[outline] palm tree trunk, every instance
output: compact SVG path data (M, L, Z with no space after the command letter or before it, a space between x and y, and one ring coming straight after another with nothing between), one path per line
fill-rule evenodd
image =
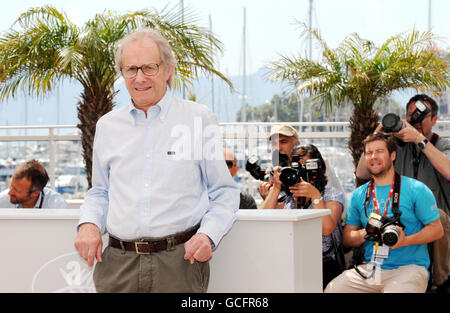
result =
M350 119L350 125L349 125L351 132L350 139L347 144L351 152L355 169L356 169L360 158L364 150L363 144L362 143L365 138L374 131L377 126L378 120L378 114L376 110L370 109L364 111L359 108L356 105L353 112L353 115ZM356 177L356 185L357 187L367 182Z
M82 155L85 162L85 168L90 189L92 186L92 161L93 143L95 134L96 124L100 117L111 111L114 105L113 98L116 93L111 93L109 88L104 87L98 80L97 83L85 88L81 96L81 99L78 103L78 117L80 122L77 126L81 131L82 151Z

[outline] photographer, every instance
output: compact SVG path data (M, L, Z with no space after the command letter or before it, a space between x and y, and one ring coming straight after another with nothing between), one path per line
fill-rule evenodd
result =
M57 192L49 188L45 187L50 179L44 166L36 160L29 160L16 168L12 177L9 190L7 189L0 193L0 208L42 209L61 209L68 208L68 205L63 196Z
M306 145L294 150L293 155L298 155L299 164L304 165L309 160L313 160L318 163L318 171L311 177L309 182L300 177L297 183L289 187L290 194L284 202L283 209L295 209L300 207L307 209L330 209L332 214L322 217L323 282L324 287L335 277L341 273L344 267L344 261L338 251L342 241L340 228L339 224L345 201L343 193L337 189L332 187L326 187L327 181L325 161L317 148L313 145ZM280 179L280 172L281 168L279 166L274 169L273 189L272 187L262 207L264 209L274 209L278 207L278 198L281 191L283 183Z
M278 150L280 154L283 154L287 156L290 161L292 153L295 146L300 144L298 132L290 125L276 125L271 128L269 139L272 152ZM258 191L264 200L268 196L269 192L273 185L273 180L266 182L261 182L258 187ZM279 204L278 208L282 208L283 204Z
M397 146L397 156L395 164L395 169L402 175L415 178L426 184L434 193L439 208L443 210L450 216L449 198L450 182L450 139L443 138L432 132L432 127L437 123L439 107L436 102L431 98L425 95L416 95L410 99L406 106L408 120L401 120L403 124L398 132L393 131L393 135L402 141ZM370 174L368 171L364 156L362 155L356 171L356 176L363 179L370 179ZM426 108L420 122L416 122L412 117L419 114L416 113L418 103L425 104ZM375 132L385 131L381 122Z
M430 189L424 184L414 179L405 176L401 176L395 172L393 163L396 158L396 146L392 137L376 132L365 139L364 146L367 168L372 177L371 181L357 188L352 194L347 211L346 225L344 229L343 238L345 246L356 247L363 245L365 249L365 259L367 263L346 271L329 283L325 292L425 292L427 287L429 259L427 244L442 237L443 232L435 199Z
M441 222L444 227L445 235L442 239L433 244L433 283L441 288L438 289L445 291L449 284L448 277L450 273L450 229L449 217L450 213L450 139L441 137L432 131L432 127L437 123L439 107L433 99L422 93L411 98L406 105L407 113L407 120L401 119L398 127L389 128L390 124L395 125L395 120L387 124L385 130L382 123L377 127L376 132L391 132L397 139L397 155L394 169L400 174L414 178L422 182L430 188L434 195L441 215ZM370 174L367 169L366 159L363 154L359 162L356 172L356 176L362 179L370 179ZM382 119L386 123L386 116Z
M300 145L299 135L295 129L291 126L286 124L287 125L276 125L272 127L268 138L270 142L272 152L279 152L278 155L282 160L282 156L286 157L289 163L291 159L294 149ZM328 179L328 185L337 189L342 192L344 191L332 167L328 166L325 173ZM269 192L273 185L273 178L269 181L264 181L258 186L258 190L263 200L268 196ZM276 209L281 209L284 207L284 203L282 202L277 205Z

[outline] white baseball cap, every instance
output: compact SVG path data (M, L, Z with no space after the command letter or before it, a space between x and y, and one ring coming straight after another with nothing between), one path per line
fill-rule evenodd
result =
M280 134L291 137L293 136L297 139L299 139L299 137L298 133L292 126L288 125L276 125L272 126L269 137L269 140L271 140L271 137L276 134Z

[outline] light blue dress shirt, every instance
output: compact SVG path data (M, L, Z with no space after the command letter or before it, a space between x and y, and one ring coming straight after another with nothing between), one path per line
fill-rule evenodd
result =
M44 196L41 191L39 198L36 200L35 208L52 209L64 209L69 207L63 196L57 192L49 188L44 187ZM14 204L10 202L10 197L8 194L9 188L0 193L0 208L23 208L21 204ZM42 200L42 205L40 205Z
M97 123L93 151L92 187L87 193L82 207L79 225L88 222L96 224L103 233L107 233L124 240L153 237L161 237L180 232L200 223L199 232L207 234L216 246L235 220L239 204L239 189L229 173L223 158L223 148L217 121L213 113L204 105L176 98L167 91L159 103L149 108L146 118L144 111L136 109L133 104L114 110L103 116Z

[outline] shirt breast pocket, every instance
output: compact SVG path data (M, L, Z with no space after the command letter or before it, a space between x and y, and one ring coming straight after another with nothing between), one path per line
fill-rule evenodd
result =
M200 183L201 176L200 175L199 161L184 159L180 158L177 154L168 153L164 155L163 161L162 178L164 182L165 187L172 190L177 191L181 191L187 189L192 188Z

